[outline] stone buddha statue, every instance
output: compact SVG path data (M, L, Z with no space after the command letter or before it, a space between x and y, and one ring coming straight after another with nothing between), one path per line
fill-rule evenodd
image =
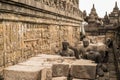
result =
M62 51L61 49L59 54L62 56L70 57L74 56L74 51L70 49L69 48L69 43L67 41L63 41L62 44Z

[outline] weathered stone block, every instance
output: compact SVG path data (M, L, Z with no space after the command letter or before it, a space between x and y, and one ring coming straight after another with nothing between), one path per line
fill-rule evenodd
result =
M75 61L71 66L71 68L70 73L73 78L84 79L95 79L96 75L96 64L95 63L91 63L91 61L85 60L78 60L80 61Z
M52 76L55 77L68 76L69 72L69 64L67 63L56 63L58 64L53 64L52 69L53 73L52 71Z
M42 67L34 66L35 67L31 66L26 66L16 65L14 66L10 66L12 67L5 68L4 73L5 74L4 79L7 80L46 80L46 74L48 69L46 69Z
M53 78L51 79L53 80L67 80L67 77L55 77Z

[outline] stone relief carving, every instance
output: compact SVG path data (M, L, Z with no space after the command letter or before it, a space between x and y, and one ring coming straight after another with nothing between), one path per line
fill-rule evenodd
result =
M75 9L78 7L78 2L79 4L78 0L68 0L70 1L64 0L34 0L44 4L48 5L48 6L56 8L64 11L65 10L74 14L75 12L77 15L81 15L78 13L79 9ZM75 4L76 7L74 7Z

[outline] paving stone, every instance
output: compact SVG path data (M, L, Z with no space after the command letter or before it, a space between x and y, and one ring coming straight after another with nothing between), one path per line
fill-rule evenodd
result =
M67 77L69 73L69 64L67 63L56 63L58 64L53 64L52 69L53 74L52 72L53 77L57 77L66 76Z
M72 65L71 63L71 68L70 73L73 78L84 79L95 79L96 77L96 65L98 65L94 63L90 63L92 62L88 60L77 60L79 61L75 61Z
M42 67L34 66L25 66L21 65L23 66L19 65L14 65L16 66L10 66L12 67L5 68L4 73L5 74L4 79L7 80L45 80L46 78L46 69Z
M55 77L53 78L51 79L53 80L67 80L67 77Z

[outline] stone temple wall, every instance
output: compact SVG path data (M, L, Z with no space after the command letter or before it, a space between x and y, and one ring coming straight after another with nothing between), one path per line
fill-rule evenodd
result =
M13 65L17 63L25 60L39 53L42 53L53 54L53 50L57 45L60 49L61 47L61 42L66 39L68 41L72 44L70 45L74 45L74 43L80 39L79 30L81 25L82 19L82 14L78 7L79 3L79 0L0 0L0 70L2 70L4 66L5 67L10 66L8 65Z

